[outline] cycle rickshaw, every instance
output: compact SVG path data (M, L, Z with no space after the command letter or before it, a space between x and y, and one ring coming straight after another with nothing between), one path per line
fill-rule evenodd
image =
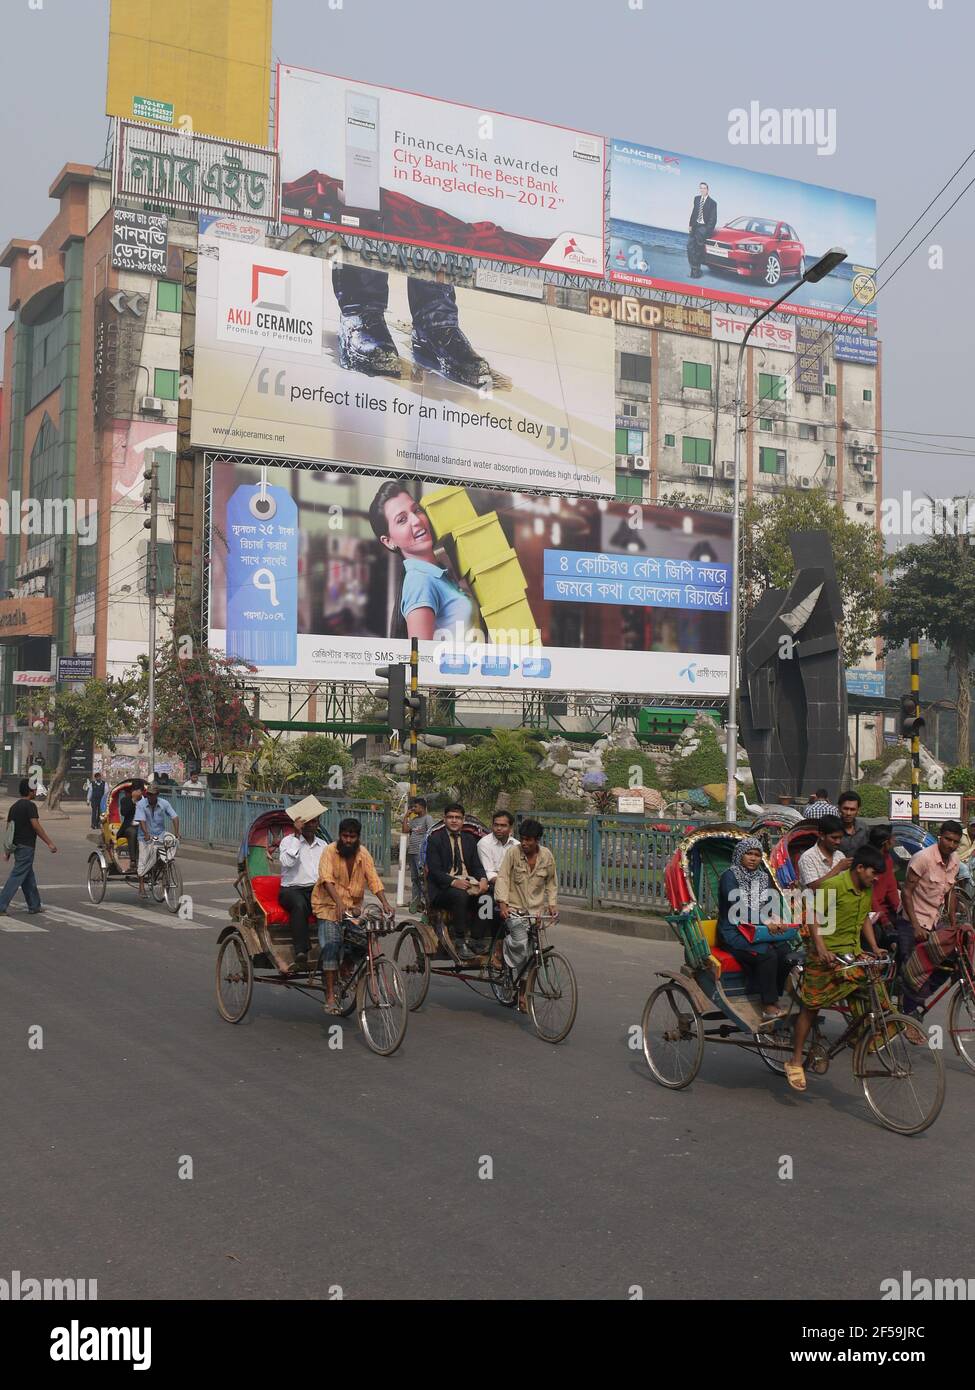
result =
M111 788L106 809L101 818L101 843L88 857L86 881L89 899L95 906L103 901L108 883L116 880L138 885L137 864L130 863L128 840L121 833L120 797L132 787L132 780L126 780ZM183 893L183 879L176 862L178 843L176 836L167 832L154 841L156 850L155 861L145 876L147 889L156 902L165 904L171 912L177 913Z
M683 1089L693 1081L701 1065L705 1041L729 1045L756 1053L773 1072L781 1075L793 1049L793 1029L798 1012L802 964L794 965L783 1001L788 1013L772 1022L762 1019L757 999L748 994L745 975L737 961L715 939L719 882L744 831L733 824L702 827L680 841L664 873L671 912L666 919L683 947L685 962L680 971L657 971L661 982L651 993L643 1012L642 1033L645 1059L656 1082L671 1089ZM803 1059L807 1074L825 1074L832 1059L849 1045L853 1047L853 1072L875 1117L889 1129L902 1134L916 1134L927 1128L939 1114L944 1099L944 1069L939 1051L909 1039L916 1034L917 1022L883 1008L877 986L893 972L893 960L884 954L866 966L868 1005L861 1015L841 1014L848 1023L840 1038L828 1039L822 1031L822 1012L809 1032ZM784 899L776 911L787 921L793 904Z
M216 968L216 1000L219 1013L228 1023L240 1023L249 1009L255 983L274 985L313 997L326 993L319 962L317 932L312 928L308 967L296 973L288 913L279 903L280 873L279 847L281 840L295 828L286 811L278 807L260 814L248 828L238 852L238 872L235 885L240 900L230 906L230 923L219 932ZM344 919L342 958L336 987L340 1016L355 1014L367 1045L379 1055L389 1056L403 1043L408 1019L405 985L397 965L383 954L380 939L397 928L377 905L368 905L358 919Z
M462 981L483 997L487 997L481 986L487 986L498 1003L507 1008L514 1008L522 997L525 1010L539 1039L555 1044L564 1040L573 1026L577 1010L578 988L570 961L547 942L548 918L511 912L506 929L497 927L487 953L462 960L451 935L444 912L428 908L424 917L407 919L400 924L400 936L393 955L404 977L410 1011L419 1010L427 997L431 975ZM463 829L479 838L488 831L475 817L466 816ZM442 818L431 828L430 835L444 826Z

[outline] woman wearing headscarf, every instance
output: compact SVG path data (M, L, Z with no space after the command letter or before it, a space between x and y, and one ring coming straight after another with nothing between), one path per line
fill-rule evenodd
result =
M773 912L779 896L770 874L763 864L762 844L756 837L745 837L737 843L730 868L723 873L719 882L718 941L746 971L748 990L760 995L763 1018L770 1019L782 1016L786 1011L778 1006L792 962L791 953L798 935L795 929L779 921Z

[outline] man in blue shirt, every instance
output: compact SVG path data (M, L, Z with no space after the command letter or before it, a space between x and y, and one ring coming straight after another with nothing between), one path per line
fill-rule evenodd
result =
M134 821L138 832L139 854L138 866L139 882L139 896L146 899L145 876L155 863L156 851L153 841L165 832L167 818L173 821L173 833L179 837L179 819L172 806L166 799L160 798L158 786L150 784L146 787L145 795L136 806Z

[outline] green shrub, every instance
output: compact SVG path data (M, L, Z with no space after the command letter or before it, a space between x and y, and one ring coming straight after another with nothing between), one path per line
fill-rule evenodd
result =
M535 768L524 788L532 793L533 801L533 812L577 812L583 809L584 804L580 799L568 797L563 793L561 782L550 770Z
M674 762L669 769L668 786L674 790L685 790L714 783L723 783L725 779L725 758L719 746L716 733L711 729L704 727L694 730L699 739L698 747L690 754Z
M856 787L862 799L859 814L865 817L882 817L889 814L889 793L886 788L866 783L861 783Z
M638 785L659 790L661 786L659 770L655 762L643 750L634 750L618 749L603 757L603 765L606 775L608 788ZM640 768L641 779L638 783L631 780L631 772L632 768Z
M945 774L943 784L943 791L960 792L967 797L975 797L975 771L972 767L959 765L948 769Z
M392 802L394 793L382 777L373 773L365 773L356 780L353 795L356 800L373 800L388 804Z

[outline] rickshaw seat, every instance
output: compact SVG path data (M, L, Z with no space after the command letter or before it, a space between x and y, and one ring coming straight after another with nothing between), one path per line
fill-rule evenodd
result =
M268 925L286 925L289 921L289 915L279 902L280 877L276 875L260 875L252 877L250 881L252 890L257 901L265 912Z
M716 943L716 918L705 918L698 921L698 925L710 948L712 954L721 964L723 974L742 973L742 968L738 961L726 950Z

